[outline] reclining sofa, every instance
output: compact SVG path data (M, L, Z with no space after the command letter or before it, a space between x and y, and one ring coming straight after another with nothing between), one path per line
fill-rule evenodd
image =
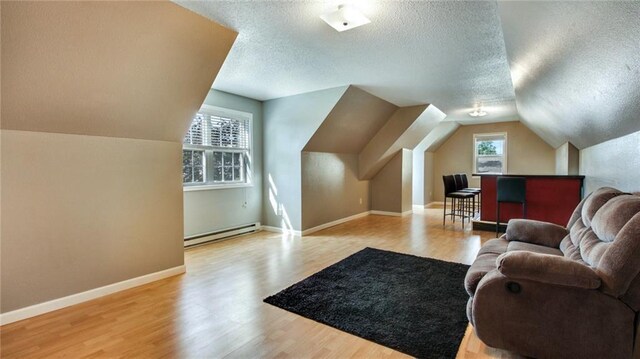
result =
M467 315L479 338L489 346L513 351L526 356L540 358L640 358L638 316L640 304L640 195L624 193L612 188L600 188L585 198L574 211L566 227L532 220L516 219L509 221L505 234L499 238L487 241L481 248L465 279L465 287L470 297L467 307Z

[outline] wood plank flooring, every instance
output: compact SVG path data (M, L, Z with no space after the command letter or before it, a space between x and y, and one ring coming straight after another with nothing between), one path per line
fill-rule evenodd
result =
M367 216L302 238L266 232L248 235L187 250L185 257L187 273L9 325L0 328L0 354L2 358L86 357L203 358L339 358L406 357L401 353L264 303L262 299L366 247L371 247L471 264L482 243L492 237L492 232L473 232L469 224L463 232L459 222L442 227L442 209L426 209L405 217ZM458 358L513 358L514 354L486 347L469 327L458 353Z

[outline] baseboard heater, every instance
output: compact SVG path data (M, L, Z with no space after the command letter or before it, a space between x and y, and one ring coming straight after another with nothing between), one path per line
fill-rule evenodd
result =
M260 230L260 223L254 223L250 224L234 227L212 232L200 234L184 238L184 246L187 247L209 242L227 239L231 237L237 236L243 234L251 233Z

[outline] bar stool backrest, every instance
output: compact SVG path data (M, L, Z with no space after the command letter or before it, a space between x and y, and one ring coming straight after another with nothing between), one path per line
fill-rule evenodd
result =
M461 174L455 174L454 177L456 186L456 190L460 190L466 188L463 183L463 179Z
M497 178L497 202L525 203L526 191L526 179L523 177L501 177L503 176Z
M456 191L456 183L453 175L443 175L443 181L444 185L445 195L446 196L451 193Z
M465 174L461 174L463 188L469 188L467 175Z

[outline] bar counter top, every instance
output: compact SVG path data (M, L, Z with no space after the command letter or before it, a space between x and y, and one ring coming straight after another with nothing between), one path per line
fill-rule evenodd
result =
M554 178L577 179L583 179L586 177L582 175L558 175L552 174L548 175L538 174L500 174L490 173L480 174L474 173L471 175L475 177L490 176L497 176L510 177L545 178Z

